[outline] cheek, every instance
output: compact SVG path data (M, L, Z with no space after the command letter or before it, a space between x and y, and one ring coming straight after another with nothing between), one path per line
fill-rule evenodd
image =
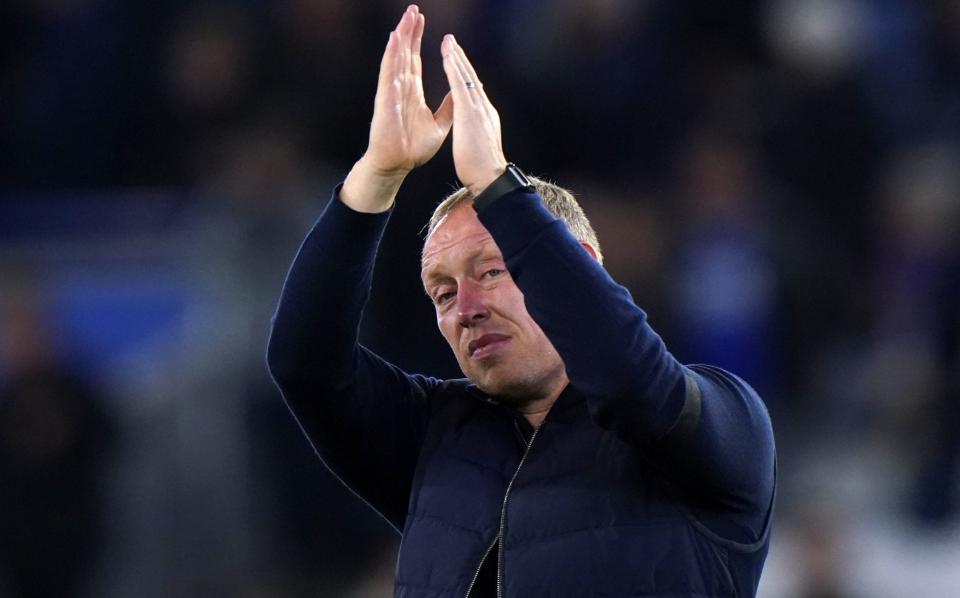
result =
M502 309L507 316L518 325L525 328L535 325L525 306L524 298L522 292L515 285L511 285L512 288L505 289L500 295Z
M437 325L441 334L454 349L456 345L456 337L457 325L456 321L447 314L437 314Z
M549 340L540 327L527 310L522 292L515 287L515 291L504 295L502 305L503 313L517 328L521 330L529 349L539 352L543 350L543 344L549 344Z

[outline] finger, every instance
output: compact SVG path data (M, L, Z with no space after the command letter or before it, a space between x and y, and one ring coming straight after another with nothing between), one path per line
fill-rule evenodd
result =
M404 13L396 29L399 39L399 70L398 74L402 76L411 71L411 42L417 18L416 5L410 5Z
M401 40L409 42L416 20L417 10L415 5L411 5L406 9L399 22L396 29L399 34L401 34Z
M453 97L455 110L459 111L463 107L470 106L477 102L470 92L473 90L467 88L464 74L457 62L453 38L452 35L447 34L441 46L441 50L443 57L443 67L448 79L449 86Z
M470 102L469 98L466 93L467 90L463 76L456 62L454 55L454 48L452 42L452 36L447 33L441 45L442 61L443 66L454 101L455 106L459 103L466 105Z
M476 82L477 87L481 87L481 82L461 45L454 39L453 42L454 48L454 52L458 60L460 66L468 80Z
M404 55L405 61L409 59L409 54L411 50L412 41L418 18L418 14L415 10L415 6L411 5L406 11L398 24L397 31L400 37L400 48Z
M480 110L491 123L498 123L498 116L495 109L486 94L483 85L476 77L475 73L466 59L464 54L457 47L456 41L454 39L455 49L453 53L453 58L466 82L473 82L473 86L468 88L468 93L472 101L473 107Z
M412 71L418 81L422 81L422 70L421 47L422 39L425 23L425 18L423 14L417 14L416 19L412 42ZM422 83L420 83L421 88L420 90L422 96Z
M406 120L406 116L411 106L409 100L417 97L417 90L413 88L415 78L411 76L414 70L411 47L413 34L416 24L418 14L416 5L410 5L405 12L397 28L398 38L397 67L396 80L399 86L399 95L400 105L403 112L402 118Z
M454 117L454 101L452 93L448 91L434 115L435 122L443 130L445 135L449 132L452 126Z
M377 99L385 100L389 89L396 77L397 57L399 49L399 39L396 30L390 32L387 43L381 63L378 84Z
M416 13L412 38L412 50L415 55L419 56L421 51L421 46L422 38L425 26L425 16L421 13Z
M381 65L381 84L385 78L391 81L398 73L399 64L402 53L403 32L408 21L409 7L402 15L395 28L390 34L387 45Z
M496 112L486 93L482 83L460 44L454 38L454 56L458 66L467 81L473 81L475 86L470 90L472 95L477 97L477 99L489 116L493 117Z
M467 86L470 92L471 97L477 100L482 99L483 90L481 82L473 75L468 67L462 52L458 51L456 43L454 40L454 50L452 53L453 60L464 80L465 84L470 83L471 85Z
M398 49L402 51L409 46L410 34L412 30L413 21L416 17L412 13L413 6L407 8L401 16L393 32L397 35Z

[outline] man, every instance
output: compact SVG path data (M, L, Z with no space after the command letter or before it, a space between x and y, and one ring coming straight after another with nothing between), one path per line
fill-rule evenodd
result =
M540 185L554 213L502 154L499 119L467 57L450 34L440 47L450 91L435 114L423 102L419 53L425 18L411 5L390 37L383 57L368 147L303 243L285 284L269 343L268 363L285 399L327 466L403 534L395 584L397 597L532 596L754 596L767 550L775 479L773 438L766 410L749 385L716 367L680 365L667 351L625 289L616 284L599 264L600 250L572 197L555 187ZM405 373L357 344L357 329L368 294L377 246L403 177L437 152L452 127L455 170L465 188L438 208L422 255L422 281L436 307L437 323L468 379L444 380Z

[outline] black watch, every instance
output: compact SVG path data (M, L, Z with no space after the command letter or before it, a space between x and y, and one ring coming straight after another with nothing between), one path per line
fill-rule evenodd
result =
M518 189L534 190L533 185L523 172L513 163L508 163L504 172L486 187L474 201L474 207L478 212L497 199Z

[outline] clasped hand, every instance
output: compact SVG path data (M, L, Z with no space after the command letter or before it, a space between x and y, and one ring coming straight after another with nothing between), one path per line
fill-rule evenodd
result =
M412 169L423 164L435 155L452 127L453 133L453 156L457 177L476 196L505 170L506 162L503 151L499 115L487 96L473 67L452 34L445 35L441 45L442 63L451 88L436 111L431 111L424 98L420 50L425 23L424 16L414 4L407 8L395 29L390 34L381 64L367 150L348 175L340 197L353 208L375 213L389 208L402 181Z

